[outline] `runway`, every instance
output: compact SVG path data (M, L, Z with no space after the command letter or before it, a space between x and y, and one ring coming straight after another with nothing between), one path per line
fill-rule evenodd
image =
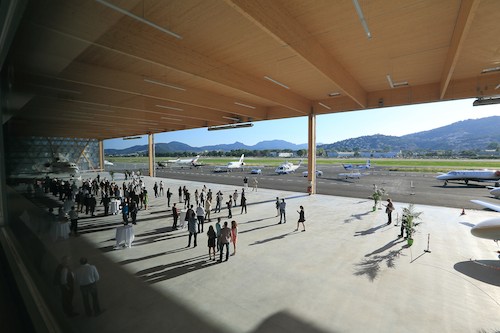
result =
M346 172L343 168L336 166L321 166L317 168L323 172L323 176L317 178L317 193L322 194L365 199L371 197L374 191L374 185L385 190L389 197L395 201L463 209L482 209L481 207L471 202L470 199L478 199L491 202L500 205L500 200L493 198L485 185L474 183L467 185L463 183L450 183L443 187L443 182L435 179L436 174L413 172L394 172L375 167L362 173L362 178L354 179L338 176ZM215 183L228 185L243 186L243 179L245 175L249 180L249 187L253 186L255 177L258 181L258 187L262 188L306 193L308 185L307 178L302 176L302 172L306 170L306 167L298 169L296 173L285 175L277 175L272 167L260 167L262 174L257 176L250 173L251 168L229 172L213 173L214 166L205 166L196 168L182 168L170 167L157 170L157 177L161 177L182 180Z

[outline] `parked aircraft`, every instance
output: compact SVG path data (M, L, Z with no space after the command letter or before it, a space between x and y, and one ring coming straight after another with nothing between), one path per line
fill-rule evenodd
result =
M202 165L198 163L197 162L201 155L197 155L196 157L188 159L182 159L178 158L174 160L160 161L156 162L159 167L165 167L174 165L179 166L198 166Z
M444 180L444 186L446 186L449 180L464 181L467 185L469 181L484 182L498 182L500 179L500 170L490 170L484 169L486 170L456 170L450 171L445 174L440 174L435 178L439 180Z
M240 169L245 165L244 160L244 154L242 154L239 160L240 161L234 161L230 162L225 166L220 166L215 168L214 171L215 172L228 172L233 170L234 169Z
M369 158L366 163L367 164L342 164L345 170L349 171L352 170L358 170L369 169L371 168L371 164Z
M276 168L275 171L278 174L285 174L294 173L301 165L302 160L300 160L298 165L294 165L293 163L289 162L285 162Z
M471 233L475 236L481 238L489 239L497 241L500 240L500 217L496 217L494 218L488 219L484 221L479 223L473 227L472 226ZM472 200L470 201L487 208L495 211L500 212L500 205L496 205L491 203L479 200Z
M500 196L500 187L488 187L490 190L490 194L497 198L499 198Z
M338 176L344 178L348 179L349 178L353 179L355 178L357 179L361 178L362 174L359 172L351 172L349 173L342 173L338 174Z
M75 163L68 161L67 157L61 154L57 154L59 155L53 159L52 162L47 162L43 164L37 164L32 166L32 168L35 172L49 174L68 174L73 177L79 173L79 168Z
M113 166L114 164L111 162L107 160L104 160L104 165L107 166L105 165L109 166Z

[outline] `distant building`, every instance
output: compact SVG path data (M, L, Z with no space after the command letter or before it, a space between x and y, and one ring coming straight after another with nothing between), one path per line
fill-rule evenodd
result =
M287 158L294 157L294 153L292 152L281 152L283 153L279 153L278 156L278 157L283 158Z
M355 152L342 152L332 151L328 151L327 154L328 157L341 158L350 158L354 157Z

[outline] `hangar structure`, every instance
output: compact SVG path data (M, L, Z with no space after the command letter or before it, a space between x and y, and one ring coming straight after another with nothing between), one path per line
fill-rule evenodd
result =
M0 41L2 138L0 148L1 224L8 228L8 208L11 204L6 183L6 170L9 162L4 152L26 138L49 143L62 139L97 142L102 154L84 160L103 167L102 140L145 134L150 134L150 150L153 146L152 134L196 128L213 128L247 126L253 122L294 117L309 117L309 178L315 191L315 137L316 115L369 109L375 112L379 108L478 97L478 103L496 103L500 87L500 1L492 0L214 0L39 0L9 0L0 2ZM78 148L75 156L85 156Z

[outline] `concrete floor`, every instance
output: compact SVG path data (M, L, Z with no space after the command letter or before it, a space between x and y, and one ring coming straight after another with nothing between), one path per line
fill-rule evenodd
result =
M121 215L80 219L82 236L58 242L45 241L55 257L70 253L75 268L78 258L84 254L98 269L102 277L98 285L101 307L107 310L99 317L85 318L79 292L75 294L74 305L81 315L65 321L77 332L314 332L500 332L500 264L496 251L500 249L494 242L476 238L469 233L471 226L499 213L468 209L462 217L459 209L417 205L417 210L424 213L413 246L407 247L405 241L397 238L400 226L386 225L386 215L382 209L372 212L372 200L320 195L308 196L302 193L265 189L247 190L248 214L240 214L240 207L233 208L233 219L239 223L237 254L224 263L209 262L206 232L199 235L197 248L186 248L188 235L186 230L171 231L172 219L164 197L152 198L152 185L156 179L144 177L150 195L150 208L139 212L138 225L134 226L135 240L131 248L113 250L116 227L120 225ZM196 188L201 189L204 183L167 179L163 179L166 186L174 189L173 201L178 202L177 187L186 185L192 194ZM274 201L277 196L287 200L287 223L278 226ZM299 204L305 207L307 232L295 232ZM215 193L221 189L226 197L240 187L205 183ZM395 220L406 203L396 202ZM222 216L225 222L226 210L219 214L212 214L212 218Z

